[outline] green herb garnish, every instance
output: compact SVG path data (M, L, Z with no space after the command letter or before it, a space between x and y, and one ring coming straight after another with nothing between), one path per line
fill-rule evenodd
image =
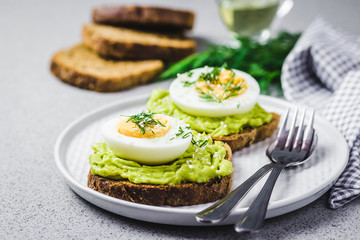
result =
M178 137L182 135L185 131L183 130L181 126L179 126L179 131L180 132L176 133L176 137ZM173 137L169 140L171 140L175 139L175 137Z
M180 125L179 128L179 132L175 135L178 136L179 136L183 134L184 132L184 131Z
M208 142L209 141L208 139L204 140L197 140L199 141L194 140L194 138L192 137L191 142L193 145L200 148L205 146ZM192 133L191 131L185 133L185 131L181 128L183 127L179 126L179 130L177 134L176 132L176 137L178 137L182 135L182 139L188 138L186 137L192 136ZM186 129L191 129L190 127L186 127ZM175 137L174 137L169 140L171 140L175 139Z
M190 81L185 81L183 86L185 87L189 87L194 84L196 83L196 81L188 82Z
M153 134L154 132L148 127L152 126L159 125L163 127L167 127L165 125L158 120L153 119L153 115L156 113L147 113L143 112L135 115L128 116L124 116L129 118L128 119L126 122L132 121L133 123L137 125L137 126L140 130L141 134L145 135L146 130L150 130Z
M208 73L202 73L198 79L191 84L201 81L205 83L206 90L200 88L205 86L204 85L198 86L197 84L196 89L199 94L199 96L203 101L208 102L213 102L220 103L228 99L239 95L239 91L244 87L244 82L239 82L235 84L235 73L231 70L226 70L231 72L229 81L225 82L221 82L221 79L219 79L222 69L227 69L222 66L220 67L214 67L212 71ZM216 86L222 89L221 95L215 95L213 87L217 87ZM184 86L189 86L185 84L187 83L185 81Z
M178 137L182 135L183 135L182 138L184 139L188 137L188 136L192 134L192 132L190 131L186 133L185 132L182 128L183 127L179 126L179 130L178 133L174 134L176 135L177 138ZM176 139L175 138L175 137L172 137L170 140ZM186 129L191 129L190 127L186 127Z
M184 139L186 138L193 133L190 132L188 132L181 137Z
M277 89L280 96L282 92L280 80L281 69L285 58L294 46L300 35L299 33L294 34L285 32L280 32L276 38L271 39L265 44L259 43L249 38L244 37L238 39L240 47L235 48L223 45L209 45L208 49L202 52L194 54L170 66L166 71L161 74L160 79L165 79L174 77L179 73L183 73L196 68L207 66L222 66L225 62L228 68L238 69L246 72L253 76L258 81L262 93L266 94L270 94L271 89Z
M196 146L200 148L205 146L208 142L209 141L208 139L204 140L200 140L196 141L193 139L192 139L191 143Z
M201 92L200 91L199 96L203 101L208 102L212 102L221 103L221 99L219 99L210 92L206 93L205 92Z
M193 72L189 72L191 71L187 72L187 76L190 77L193 75Z
M218 84L219 82L219 76L221 69L221 67L214 66L216 67L213 67L212 71L207 73L203 73L201 74L199 79L203 80L204 81L208 81L213 84Z

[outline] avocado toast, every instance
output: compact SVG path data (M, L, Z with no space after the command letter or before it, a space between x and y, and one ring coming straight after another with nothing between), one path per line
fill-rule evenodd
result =
M119 180L111 179L93 174L89 170L88 179L88 187L105 194L113 197L132 202L158 206L166 205L169 206L186 206L213 202L226 196L230 190L232 181L231 174L221 177L222 176L211 178L204 182L189 182L173 184L160 184L138 183L133 183L127 179ZM225 144L223 146L226 150L226 154L225 161L231 161L231 150L229 146Z
M207 134L201 134L191 130L187 124L180 120L164 115L144 112L139 114L130 116L123 116L110 120L103 125L102 132L105 142L92 145L94 152L89 156L90 170L88 177L88 187L100 192L120 199L143 204L154 205L183 206L213 202L223 197L229 192L231 185L231 174L233 170L231 159L231 150L228 145L219 141L213 141ZM183 150L175 151L184 146Z
M149 111L165 114L182 120L187 123L196 131L208 134L215 140L226 142L231 147L232 151L235 151L271 136L276 129L280 118L279 114L267 112L257 102L257 98L259 94L259 87L255 79L243 72L236 70L231 70L224 68L204 68L181 74L171 84L169 91L157 89L152 92L146 106Z

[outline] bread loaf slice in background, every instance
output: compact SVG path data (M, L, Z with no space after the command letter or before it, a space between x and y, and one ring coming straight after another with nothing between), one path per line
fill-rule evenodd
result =
M175 38L164 35L123 28L109 26L96 24L87 24L83 26L82 36L84 44L92 49L100 55L104 57L116 59L159 59L167 61L177 61L195 52L196 48L196 44L193 40L185 38Z
M159 60L133 61L116 61L104 59L98 56L94 51L82 44L80 44L68 49L62 50L53 55L51 62L50 69L53 74L60 79L65 82L75 86L100 92L110 92L122 90L141 84L147 83L158 75L162 70L163 66L163 62Z
M163 31L171 31L169 32L191 30L194 24L195 14L191 11L180 10L153 6L105 6L96 8L93 11L92 18L94 23L127 27L132 27L150 30Z

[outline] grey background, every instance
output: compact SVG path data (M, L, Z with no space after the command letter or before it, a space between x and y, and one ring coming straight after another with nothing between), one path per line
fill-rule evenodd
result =
M233 226L211 227L184 227L161 225L134 220L113 214L96 207L76 195L65 183L55 165L53 154L55 142L60 133L68 124L89 111L120 99L149 91L149 89L166 83L140 87L124 92L103 94L79 89L62 83L49 73L49 62L52 54L59 49L68 47L80 41L81 25L90 21L92 7L112 3L126 3L126 1L69 1L20 1L0 0L0 171L1 175L0 200L0 239L187 239L236 239L241 237L233 231ZM358 199L336 211L327 208L327 194L300 210L282 216L267 220L261 230L250 235L242 235L242 239L355 239L359 234L360 199ZM360 35L360 0L325 0L319 1L297 0L292 10L280 26L291 31L301 31L317 16L321 16L335 25L355 34ZM205 41L222 42L228 35L219 18L215 1L197 0L167 1L156 1L135 1L148 5L155 3L159 5L192 9L197 13L196 24L192 36Z

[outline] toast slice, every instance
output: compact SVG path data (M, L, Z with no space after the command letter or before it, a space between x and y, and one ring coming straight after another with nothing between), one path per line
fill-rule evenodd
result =
M113 197L132 202L150 205L160 206L164 205L173 206L186 206L206 203L215 201L224 197L225 197L230 190L232 181L231 174L221 178L215 178L203 183L188 183L168 185L140 184L132 183L126 180L114 180L94 175L89 171L88 178L87 186L97 191ZM226 155L226 159L230 161L232 160L231 149L227 144L223 144L227 151Z
M134 61L117 61L107 60L100 57L93 51L84 45L80 44L69 49L58 51L52 58L50 68L52 73L61 80L67 83L84 89L88 89L100 92L111 92L126 89L137 85L146 83L153 79L162 71L163 65L162 61L158 60Z
M240 150L241 149L245 147L249 146L254 143L265 139L269 137L274 133L277 128L280 119L280 115L275 113L272 113L272 118L270 122L259 127L254 128L244 129L244 132L238 134L234 134L226 136L218 137L212 137L213 140L217 141L221 141L227 143L230 147L232 151Z
M157 30L172 31L170 32L188 30L192 29L194 24L195 14L191 11L180 10L161 7L139 6L134 5L132 6L107 6L95 8L93 11L92 18L94 23L127 27L131 27L152 30Z
M116 59L159 59L167 61L177 61L195 52L196 45L193 40L185 38L173 38L169 36L124 28L115 27L96 24L87 24L83 26L82 36L84 44L91 48L100 55L104 57Z

